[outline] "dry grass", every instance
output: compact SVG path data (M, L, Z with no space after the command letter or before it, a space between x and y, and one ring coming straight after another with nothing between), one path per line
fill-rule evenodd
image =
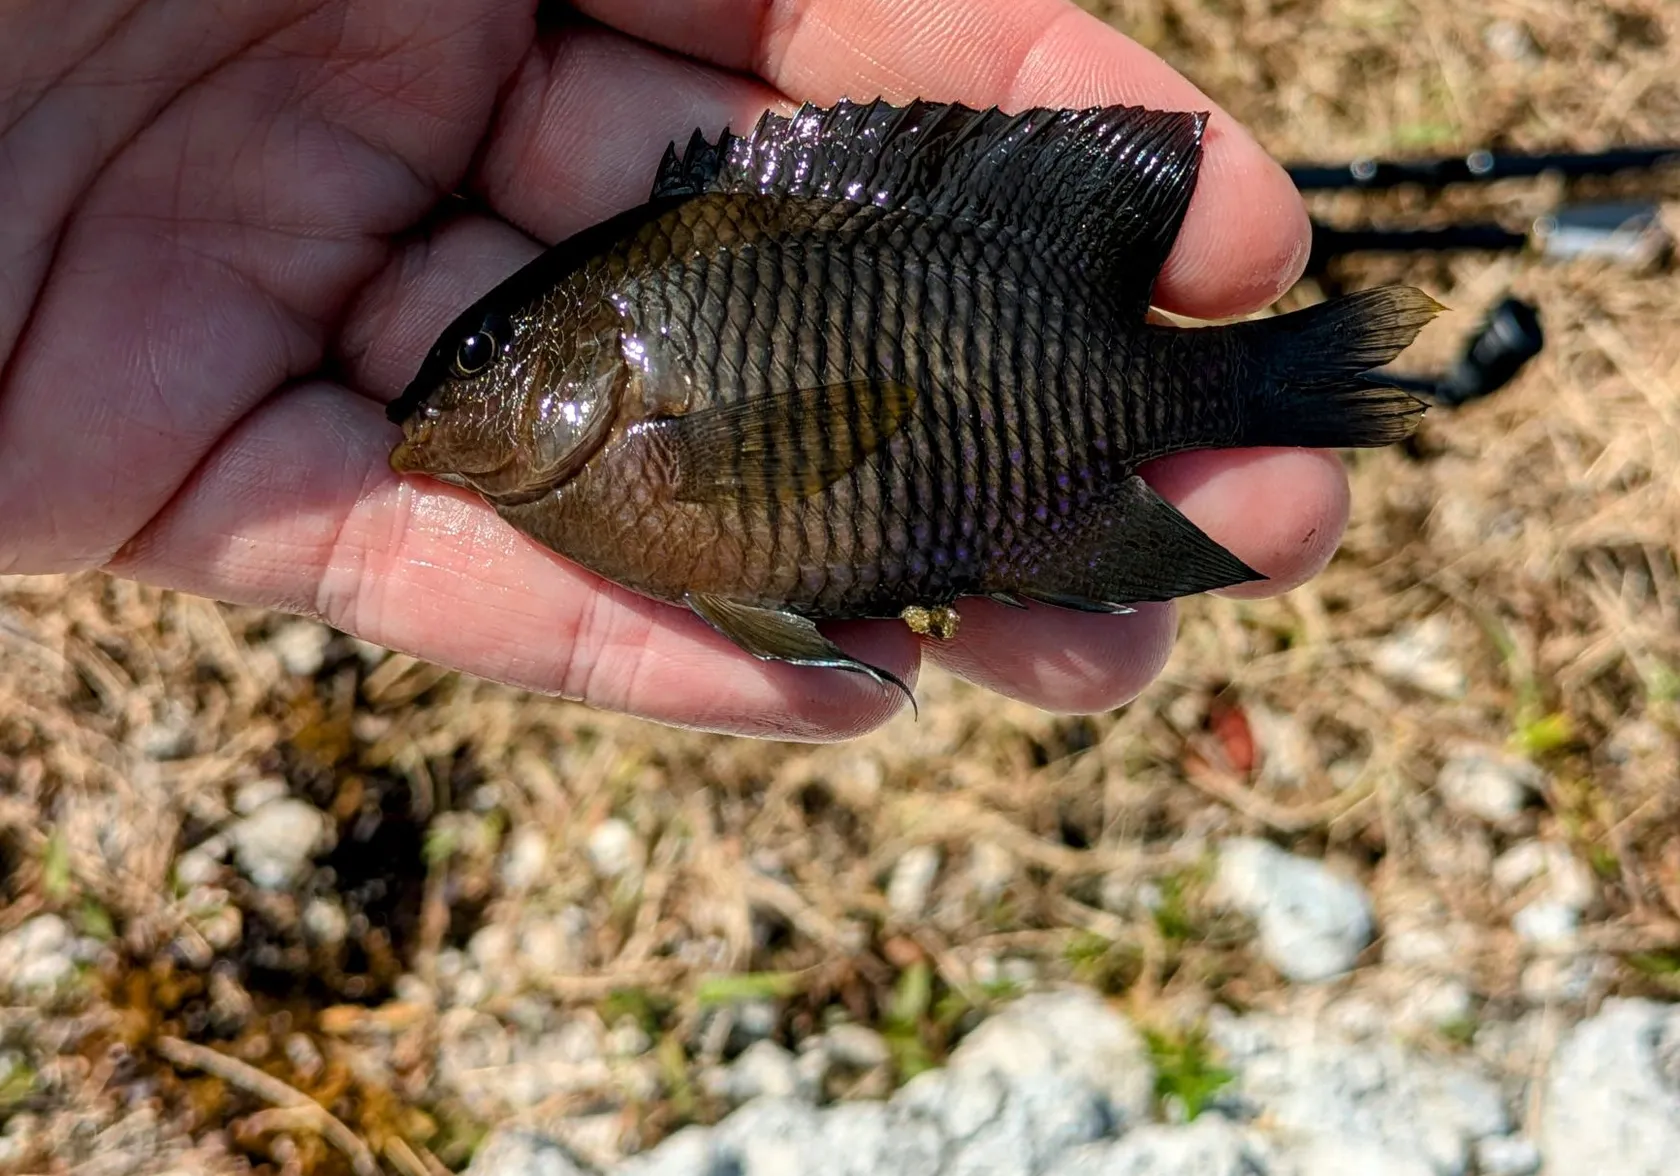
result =
M462 1100L436 1072L442 1018L397 978L443 983L439 965L483 926L520 927L572 906L586 914L587 942L563 972L531 979L537 1003L639 1016L655 1034L655 1089L610 1103L619 1140L650 1139L684 1117L717 1113L686 1079L721 1043L701 998L709 976L778 995L783 1039L804 1037L836 1011L892 1029L901 1071L936 1057L972 1015L1023 975L1075 976L1115 993L1146 1019L1216 1000L1249 1007L1282 1000L1284 987L1204 896L1206 846L1222 834L1260 832L1361 875L1384 915L1461 920L1476 930L1465 961L1486 1020L1523 1008L1509 898L1488 883L1491 858L1536 835L1569 843L1592 865L1598 894L1585 933L1614 962L1594 991L1672 992L1680 958L1680 369L1680 275L1466 255L1347 263L1331 276L1352 285L1412 280L1458 311L1429 330L1416 362L1440 359L1507 289L1541 306L1549 347L1510 389L1461 411L1431 413L1415 446L1353 457L1354 519L1342 551L1322 578L1276 602L1188 601L1178 648L1163 680L1125 711L1089 719L1053 718L934 675L923 683L921 716L846 747L784 746L679 733L462 678L336 637L309 680L286 674L270 642L284 619L95 578L0 581L0 932L49 909L110 940L68 1049L0 1108L110 1116L125 1083L153 1080L162 1113L257 1159L332 1171L342 1153L239 1089L170 1068L156 1050L164 1036L215 1043L337 1114L396 1172L462 1162L471 1122L502 1111ZM1193 77L1284 159L1490 146L1591 148L1660 138L1680 125L1680 8L1664 1L1497 0L1474 6L1434 0L1086 0ZM336 818L340 843L300 895L261 894L224 870L216 912L172 874L176 856L225 823L240 785L275 775ZM1457 740L1513 749L1545 769L1542 799L1504 830L1451 814L1433 789L1443 747ZM1330 220L1494 214L1518 225L1565 195L1547 182L1429 201L1415 195L1314 200ZM1464 690L1447 698L1379 673L1384 641L1438 626ZM942 865L925 914L900 921L885 900L892 865L913 845L935 845ZM601 881L588 868L587 836L609 815L629 822L647 855L630 881ZM301 904L313 893L339 894L352 920L348 945L323 950L299 930ZM496 863L515 835L547 846L547 870L522 891L505 886ZM895 1022L893 1000L926 978L938 1000ZM498 992L478 1002L490 1016L517 1019L532 993ZM1149 881L1166 896L1153 913L1112 898ZM972 867L1007 862L1002 891L978 896ZM22 1009L0 1031L48 1024L47 1011ZM287 1031L306 1030L318 1055L287 1052ZM1380 942L1353 986L1382 975ZM1258 765L1244 771L1243 730L1258 743ZM562 1105L591 1106L587 1081Z

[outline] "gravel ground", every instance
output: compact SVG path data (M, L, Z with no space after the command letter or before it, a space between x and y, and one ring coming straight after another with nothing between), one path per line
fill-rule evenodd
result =
M1680 699L1680 274L1469 255L1351 262L1303 284L1286 302L1392 279L1419 283L1457 312L1419 341L1417 365L1446 359L1481 311L1509 290L1541 304L1548 349L1496 398L1428 419L1415 445L1349 456L1354 512L1343 548L1321 578L1277 601L1188 600L1167 673L1129 708L1091 717L1045 715L927 673L920 714L844 747L787 746L674 732L457 676L295 618L236 609L93 576L0 580L0 1172L362 1174L895 1172L1629 1174L1669 1171L1680 1146ZM1286 158L1650 142L1680 127L1680 8L1668 0L1492 0L1476 7L1433 0L1091 0L1097 9L1187 72ZM1499 218L1519 226L1572 194L1544 180L1443 197L1315 198L1314 212L1339 222ZM1670 221L1680 209L1680 178L1658 178Z

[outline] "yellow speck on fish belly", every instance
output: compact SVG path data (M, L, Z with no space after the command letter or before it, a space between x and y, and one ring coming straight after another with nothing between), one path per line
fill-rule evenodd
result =
M931 606L909 605L899 614L910 629L920 635L933 637L940 640L949 640L955 636L958 630L960 618L956 609L950 606Z

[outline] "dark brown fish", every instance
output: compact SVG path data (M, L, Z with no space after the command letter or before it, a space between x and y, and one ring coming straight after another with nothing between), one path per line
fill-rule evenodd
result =
M1399 354L1440 307L1405 287L1374 289L1272 319L1188 330L1145 321L1151 295L1195 186L1206 116L1123 107L976 111L956 104L843 104L762 119L750 134L668 148L648 202L562 242L484 296L447 329L389 415L405 429L391 465L476 490L511 524L553 550L643 595L686 606L756 657L860 671L905 689L891 674L850 657L817 630L821 618L903 617L919 631L948 635L965 595L1107 613L1261 578L1156 494L1135 472L1144 461L1181 450L1248 446L1378 447L1408 436L1424 405L1366 374Z

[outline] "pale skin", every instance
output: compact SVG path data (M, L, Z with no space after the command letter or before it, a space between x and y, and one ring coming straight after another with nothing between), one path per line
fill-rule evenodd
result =
M589 18L536 19L532 0L275 0L262 4L143 0L24 1L1 14L0 114L0 573L102 570L143 582L318 617L354 635L482 676L663 722L750 735L823 741L868 732L907 706L903 697L858 675L755 661L685 612L609 585L523 539L473 495L388 468L398 431L381 413L455 312L547 244L642 199L666 142L749 124L768 104L922 96L1006 107L1125 102L1214 111L1199 188L1156 295L1163 309L1206 318L1262 308L1297 279L1309 245L1305 211L1285 174L1239 126L1156 57L1062 0L583 0ZM828 626L847 650L913 683L919 663L934 662L998 692L1056 711L1100 711L1133 699L1163 667L1176 627L1172 605L1112 618L965 601L953 639L916 635L900 620ZM1278 450L1183 455L1147 469L1148 479L1236 556L1273 578L1230 594L1276 594L1319 572L1346 526L1348 484L1335 453ZM471 206L444 195L465 184Z

